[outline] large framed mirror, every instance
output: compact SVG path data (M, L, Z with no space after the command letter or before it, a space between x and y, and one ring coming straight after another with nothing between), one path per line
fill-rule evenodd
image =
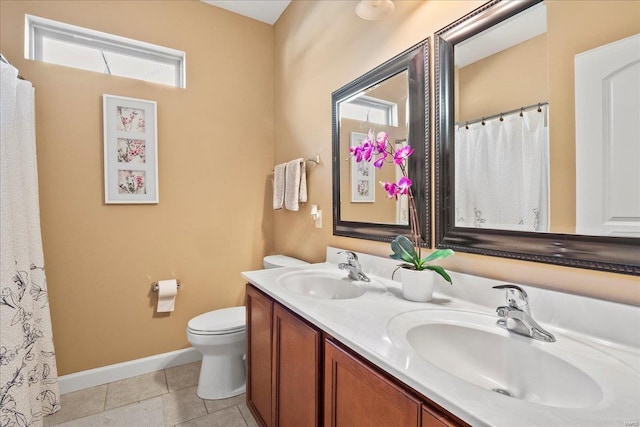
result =
M429 38L384 63L350 83L332 93L333 183L333 235L345 236L378 241L390 241L398 234L411 235L409 220L408 202L405 195L390 200L380 182L396 182L401 171L392 162L379 169L375 168L369 163L357 163L350 155L350 147L360 144L369 130L388 133L390 142L397 149L409 144L414 151L409 159L408 170L416 203L422 246L430 247L429 206L430 200L429 179L430 173L428 108L429 104L428 82Z
M493 0L435 33L435 120L436 246L466 252L636 275L640 275L640 130L637 119L640 114L640 40L639 29L640 3L597 1L566 2L533 0L519 1Z

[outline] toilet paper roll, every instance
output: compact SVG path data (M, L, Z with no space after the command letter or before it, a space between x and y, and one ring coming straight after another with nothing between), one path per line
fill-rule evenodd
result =
M175 299L177 292L178 287L176 279L170 279L168 280L162 280L158 281L158 295L157 312L170 312L174 311Z

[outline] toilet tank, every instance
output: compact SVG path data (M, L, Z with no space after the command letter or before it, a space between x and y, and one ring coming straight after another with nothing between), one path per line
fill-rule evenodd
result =
M289 267L307 265L310 263L298 259L283 255L271 255L263 257L263 265L265 269L284 267Z

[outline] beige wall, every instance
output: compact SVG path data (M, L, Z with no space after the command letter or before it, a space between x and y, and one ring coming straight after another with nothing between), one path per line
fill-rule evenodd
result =
M574 232L575 228L575 119L574 58L576 54L640 33L640 1L595 1L587 0L567 2L566 1L547 1L548 28L547 35L548 39L550 139L551 179L550 199L552 232ZM564 140L563 144L553 143Z
M359 76L481 5L483 1L397 1L395 13L379 23L360 20L354 13L354 3L346 1L315 2L294 0L275 26L275 161L320 153L324 162L309 172L309 203L319 204L325 213L323 230L316 229L306 213L277 212L274 216L275 236L275 250L312 261L323 261L327 245L387 256L389 252L388 244L333 236L331 218L327 214L332 206L331 181L331 93ZM441 263L452 270L485 276L501 281L511 281L640 305L640 282L637 277L459 253ZM613 21L608 10L640 3L607 1L559 2L575 11L597 2L600 10L598 21L572 30L594 34L604 21ZM572 108L573 94L565 93L565 101L550 100L554 108ZM562 84L557 80L549 82L551 91L565 88L567 92L572 92L565 79ZM552 137L561 140L574 136L565 134ZM573 73L570 63L565 73L569 78ZM330 32L326 30L328 22L332 23ZM556 50L564 50L564 46L555 46Z
M456 121L461 122L479 119L484 116L490 116L548 100L547 53L547 45L546 34L542 34L519 44L461 68L459 68L456 77L458 100L456 111Z
M0 1L0 50L36 88L37 142L41 219L54 338L60 375L188 347L185 332L187 320L210 309L243 304L244 283L239 272L261 267L261 257L272 248L269 175L273 165L273 27L194 1ZM42 63L23 59L23 26L25 13L178 49L187 52L187 89L180 89ZM102 97L104 93L158 101L159 205L107 205L103 204ZM151 282L172 277L182 280L173 314L155 315L156 294L150 293Z

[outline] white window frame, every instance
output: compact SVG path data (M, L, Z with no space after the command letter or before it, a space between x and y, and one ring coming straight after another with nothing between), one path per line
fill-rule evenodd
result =
M170 65L175 67L176 73L174 86L180 88L186 88L186 52L136 40L110 34L27 14L25 18L25 59L43 61L42 43L43 37L134 57L151 60Z
M398 125L398 111L397 104L392 102L364 95L360 95L349 100L348 103L361 106L384 111L387 121L386 125L397 127Z

